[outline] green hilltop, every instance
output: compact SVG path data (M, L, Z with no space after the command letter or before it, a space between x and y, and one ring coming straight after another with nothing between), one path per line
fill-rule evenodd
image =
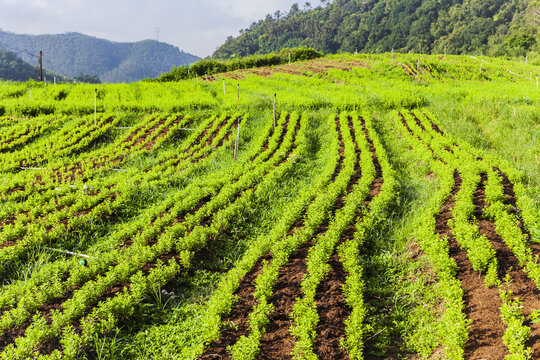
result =
M103 82L117 83L122 82L132 82L148 77L154 77L169 70L174 66L181 66L197 61L199 57L186 53L171 45L153 40L146 40L133 43L126 43L114 42L77 33L71 33L52 35L30 35L16 34L0 30L0 49L19 50L22 59L32 64L37 64L37 57L28 54L39 54L39 50L43 50L43 68L71 78L84 74L96 76Z
M540 39L540 2L536 0L381 0L321 0L322 5L313 9L307 1L302 8L294 3L289 12L278 11L257 22L253 22L249 28L240 31L240 35L235 38L231 36L212 56L220 59L273 52L288 47L307 46L326 53L354 52L377 53L394 50L401 52L462 54L475 52L498 56L524 56L530 51L538 52Z

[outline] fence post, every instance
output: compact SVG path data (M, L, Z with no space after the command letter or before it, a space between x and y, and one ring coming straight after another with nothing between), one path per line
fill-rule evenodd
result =
M95 88L94 105L94 125L97 126L97 88Z
M276 98L277 94L275 93L274 92L274 96L273 113L274 129L275 129L277 125L276 116Z
M238 151L239 139L240 127L240 123L241 119L238 119L237 133L236 138L234 152L234 162L236 162L237 158Z
M239 82L237 85L237 99L239 102Z

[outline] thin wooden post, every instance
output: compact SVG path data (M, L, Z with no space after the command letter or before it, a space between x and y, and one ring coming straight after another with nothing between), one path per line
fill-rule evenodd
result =
M417 67L417 76L419 76L419 69L420 65L420 61L418 58Z
M276 105L277 95L278 94L274 93L274 98L273 111L273 115L274 129L275 129L277 125L276 116Z
M40 49L39 61L40 69L40 81L43 81L43 53Z
M56 76L54 76L54 86L56 86Z
M239 82L237 85L237 99L239 102Z
M226 94L226 87L225 80L223 77L223 92L225 96Z
M239 139L240 129L240 120L242 119L238 119L237 134L235 142L234 155L234 160L236 163L238 152Z
M94 106L94 125L97 126L97 88L95 89Z
M45 91L47 88L47 82L46 77L43 78L44 80Z
M391 53L392 63L394 63L394 51L393 47Z
M290 66L291 63L291 56L289 52L288 57L288 62Z
M447 52L447 48L445 45L444 51L444 55L446 58Z

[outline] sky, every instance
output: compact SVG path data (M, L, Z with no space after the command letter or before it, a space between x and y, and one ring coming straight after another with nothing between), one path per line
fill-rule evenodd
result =
M122 0L0 0L0 29L20 34L57 34L71 32L77 32L114 41L129 42L158 38L157 30L159 27L159 40L174 45L187 52L203 57L211 55L215 49L225 42L228 36L238 36L239 30L247 28L251 23L262 19L268 14L272 14L279 10L283 12L288 11L293 3L298 3L302 9L306 1L288 0ZM320 5L320 0L314 0L309 3L314 7Z

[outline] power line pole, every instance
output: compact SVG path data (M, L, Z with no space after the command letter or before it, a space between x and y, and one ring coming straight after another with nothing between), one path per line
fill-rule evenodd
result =
M159 43L159 38L160 28L158 27L157 26L155 30L156 34L156 38Z
M43 56L41 49L40 52L39 60L40 70L40 81L43 81L43 60L42 56Z

